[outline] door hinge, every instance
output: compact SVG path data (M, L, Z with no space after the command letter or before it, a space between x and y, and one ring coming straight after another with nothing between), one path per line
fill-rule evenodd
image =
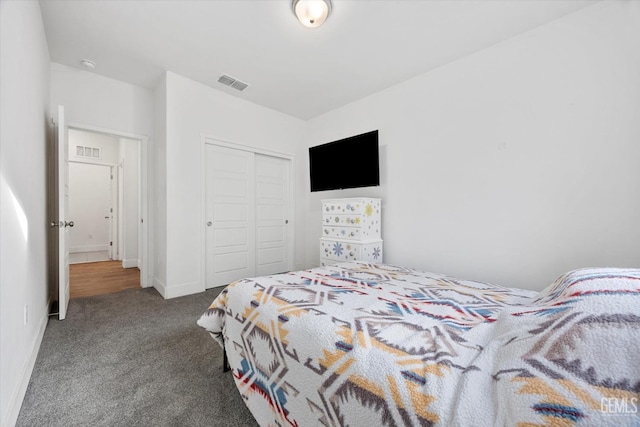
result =
M110 242L109 245L109 246L113 246L112 245L113 242Z
M113 213L113 208L110 208L110 213Z

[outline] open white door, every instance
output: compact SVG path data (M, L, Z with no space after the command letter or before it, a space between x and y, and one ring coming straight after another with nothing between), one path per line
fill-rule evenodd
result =
M69 277L69 235L68 231L69 227L73 227L73 221L67 222L67 215L69 208L69 185L68 162L68 131L64 115L64 106L58 106L58 111L56 135L57 153L57 169L58 183L57 187L58 203L59 250L58 254L59 272L59 285L58 306L59 320L65 320L70 298Z

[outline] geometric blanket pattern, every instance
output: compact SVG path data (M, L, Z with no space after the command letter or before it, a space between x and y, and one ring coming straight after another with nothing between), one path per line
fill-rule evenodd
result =
M541 292L512 289L389 265L354 262L272 276L241 280L226 287L198 321L226 351L237 388L260 426L348 425L353 426L547 426L640 426L640 269L583 269L567 273Z

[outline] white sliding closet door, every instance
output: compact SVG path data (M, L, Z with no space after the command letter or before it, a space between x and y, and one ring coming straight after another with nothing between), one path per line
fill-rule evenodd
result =
M260 276L273 274L288 271L288 244L289 182L289 160L281 158L256 154L255 159L256 181L256 275Z
M207 288L225 285L243 278L281 273L290 270L290 238L289 234L290 190L290 159L206 143L205 148L205 219L206 223L205 250L205 272Z
M206 227L206 287L222 286L240 278L255 276L255 178L254 153L206 144Z

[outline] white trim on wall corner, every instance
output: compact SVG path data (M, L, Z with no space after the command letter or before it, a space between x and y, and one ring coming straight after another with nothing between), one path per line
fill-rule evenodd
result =
M176 286L167 287L166 285L156 278L154 278L154 288L161 294L164 299L169 299L193 294L197 293L202 292L201 286L200 282L196 282L174 285Z
M9 402L8 409L6 413L6 418L1 420L0 425L9 427L16 424L25 395L28 387L42 341L48 321L49 314L48 313L49 303L48 301L41 313L41 317L37 335L31 347L30 355L21 372L19 384Z
M161 281L156 277L154 277L153 280L153 286L160 295L162 295L162 298L167 299L166 295L167 293L167 286Z
M136 259L129 259L125 260L122 260L122 267L125 268L131 268L138 267L138 260Z
M195 282L180 284L166 288L165 299L169 299L189 295L199 293L204 291L201 286L201 284L198 280L197 282Z
M157 278L153 278L153 286L164 299L167 299L166 294L166 285L161 281Z

